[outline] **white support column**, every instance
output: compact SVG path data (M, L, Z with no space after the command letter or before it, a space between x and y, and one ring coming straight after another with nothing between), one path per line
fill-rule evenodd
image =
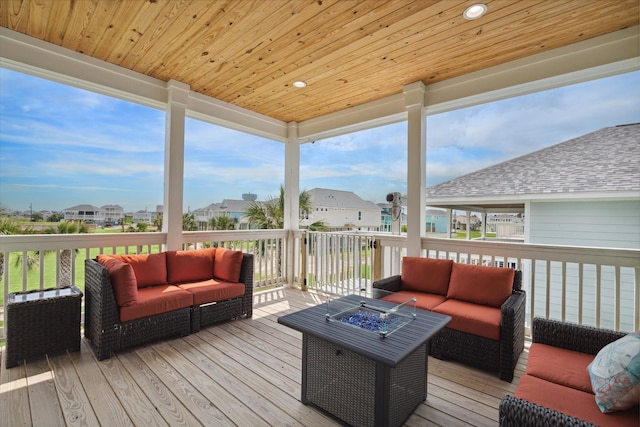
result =
M288 260L296 260L298 254L295 253L295 239L291 231L298 230L299 226L300 164L300 144L298 138L298 125L295 121L288 123L288 136L285 145L285 168L284 187L285 191L284 210L284 229L290 231L287 238ZM293 285L295 273L295 262L287 262L286 271L287 281L289 285Z
M184 161L185 115L190 90L189 86L177 81L171 80L167 82L168 98L166 113L164 182L164 200L162 229L167 235L165 250L181 250L182 221L183 209L183 183Z
M487 213L485 212L483 213L482 214L482 240L485 240L487 236L486 237L487 225Z
M470 234L471 228L471 223L470 225L471 217L471 211L467 210L466 213L466 240L470 240L471 238Z
M408 130L407 135L408 139L407 188L407 256L421 256L421 239L426 236L425 229L426 215L425 211L426 175L426 126L424 102L425 85L420 81L404 86L405 107L408 113Z

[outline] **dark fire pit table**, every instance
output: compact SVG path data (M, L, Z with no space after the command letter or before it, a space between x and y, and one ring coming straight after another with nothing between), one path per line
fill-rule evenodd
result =
M303 333L302 362L302 382L301 401L305 404L313 404L348 424L356 426L400 426L427 397L427 371L429 339L450 321L450 317L417 309L410 310L403 306L397 311L411 314L413 318L391 333L386 335L342 322L329 315L336 306L355 308L361 305L393 313L396 305L385 301L352 295L335 300L329 304L322 304L277 318L278 322Z

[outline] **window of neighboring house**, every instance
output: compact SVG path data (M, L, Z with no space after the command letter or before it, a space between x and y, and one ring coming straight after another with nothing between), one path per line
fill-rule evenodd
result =
M358 211L358 220L360 221L362 218L362 212L360 211Z

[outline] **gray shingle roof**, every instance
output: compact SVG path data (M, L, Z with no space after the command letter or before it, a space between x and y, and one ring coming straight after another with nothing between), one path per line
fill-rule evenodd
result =
M364 200L351 191L346 191L330 189L314 188L307 191L314 206L318 206L342 208L376 209L380 209L379 206L372 202Z
M640 124L633 124L605 128L558 144L427 188L427 204L440 198L491 196L495 197L549 194L571 193L629 191L640 191Z

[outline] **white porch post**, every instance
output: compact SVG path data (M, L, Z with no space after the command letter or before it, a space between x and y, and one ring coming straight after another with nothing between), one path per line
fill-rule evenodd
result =
M298 138L298 125L295 121L288 123L288 133L287 140L285 144L285 168L284 187L285 191L284 210L284 229L290 231L287 238L288 260L297 260L297 255L295 252L295 239L291 231L299 229L299 196L300 190L299 186L300 176L300 144ZM288 284L293 285L295 274L295 262L286 262L286 275Z
M420 81L404 86L405 105L408 113L408 142L407 185L407 256L421 256L421 240L425 235L425 222L426 216L425 212L426 174L426 126L424 102L425 92L425 85Z
M181 250L182 221L183 209L183 182L184 160L185 113L189 95L189 86L177 81L171 80L167 82L168 98L166 113L164 182L163 218L162 229L167 235L165 250Z

